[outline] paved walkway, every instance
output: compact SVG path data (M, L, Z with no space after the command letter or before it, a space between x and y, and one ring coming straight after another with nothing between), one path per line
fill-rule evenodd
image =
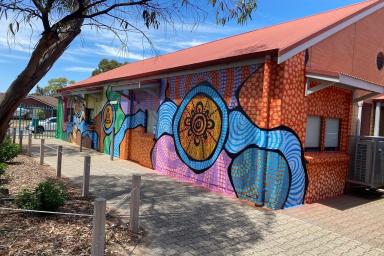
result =
M47 146L55 147L59 144L64 145L63 168L63 175L81 184L83 164L83 155L88 154L92 155L91 168L91 191L97 195L107 198L109 204L116 204L130 189L131 175L137 173L142 175L142 199L140 224L145 228L148 234L143 244L134 250L133 255L350 255L384 255L384 198L378 197L363 199L357 197L345 196L337 199L287 210L273 211L251 207L236 199L209 192L205 189L182 183L170 178L158 175L153 171L128 161L118 160L111 162L108 156L89 150L83 153L78 153L78 147L65 142L49 138L46 142ZM48 149L46 155L45 162L54 167L56 163L55 151ZM33 151L37 160L39 148L38 141L34 141ZM122 209L123 214L129 214L129 208L126 204Z

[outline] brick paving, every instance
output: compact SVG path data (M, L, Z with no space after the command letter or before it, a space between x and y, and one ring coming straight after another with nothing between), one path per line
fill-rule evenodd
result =
M46 145L54 147L59 144L64 146L63 166L62 173L79 184L82 178L83 156L88 153L92 156L91 167L91 191L97 195L105 197L110 205L116 204L130 190L131 174L142 174L142 199L140 223L147 232L144 243L134 249L132 255L328 255L384 255L384 198L377 196L370 198L347 196L286 210L274 211L251 207L245 203L233 198L210 192L203 188L180 182L168 177L158 175L153 171L128 161L118 160L111 162L108 156L89 150L79 154L77 147L65 142L53 139L46 139ZM45 162L52 166L56 166L54 150L47 149ZM33 153L37 159L38 141L34 140ZM125 204L121 209L122 214L129 214L129 205Z

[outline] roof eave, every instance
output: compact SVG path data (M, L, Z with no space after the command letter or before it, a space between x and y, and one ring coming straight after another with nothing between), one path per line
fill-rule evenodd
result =
M75 90L80 89L84 89L93 86L98 86L125 81L129 81L142 78L151 79L163 76L171 76L168 74L173 74L185 70L194 70L211 66L225 64L232 65L230 64L235 63L241 61L247 61L258 60L268 55L273 57L277 57L278 49L271 50L263 51L254 53L235 56L204 62L188 65L181 66L172 68L143 73L133 76L124 77L120 77L115 79L108 79L101 81L76 85L63 88L58 91L60 93L67 91Z

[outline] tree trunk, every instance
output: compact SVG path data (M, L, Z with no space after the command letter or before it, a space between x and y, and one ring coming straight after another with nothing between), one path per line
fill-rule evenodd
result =
M12 83L6 92L3 100L0 104L0 141L4 140L9 123L13 115L20 103L28 94L33 88L46 74L50 70L52 66L64 52L70 44L80 33L83 20L79 19L70 23L60 28L62 32L58 35L55 31L44 33L36 46L26 67Z

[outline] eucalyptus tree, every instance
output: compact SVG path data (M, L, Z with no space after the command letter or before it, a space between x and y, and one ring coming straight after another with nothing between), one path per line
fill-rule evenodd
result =
M256 7L256 0L0 0L0 20L6 20L10 35L15 36L23 29L34 30L41 27L38 40L34 43L29 60L25 67L10 85L3 100L0 104L0 142L4 138L9 120L20 102L44 76L80 33L86 25L99 30L106 30L113 33L123 44L127 42L124 37L132 31L141 33L147 40L151 42L146 32L136 25L141 23L145 29L158 29L162 26L171 25L178 21L182 21L188 18L192 17L194 23L198 23L205 19L206 13L211 11L216 14L216 20L219 25L224 25L232 20L240 24L245 23L251 16Z

